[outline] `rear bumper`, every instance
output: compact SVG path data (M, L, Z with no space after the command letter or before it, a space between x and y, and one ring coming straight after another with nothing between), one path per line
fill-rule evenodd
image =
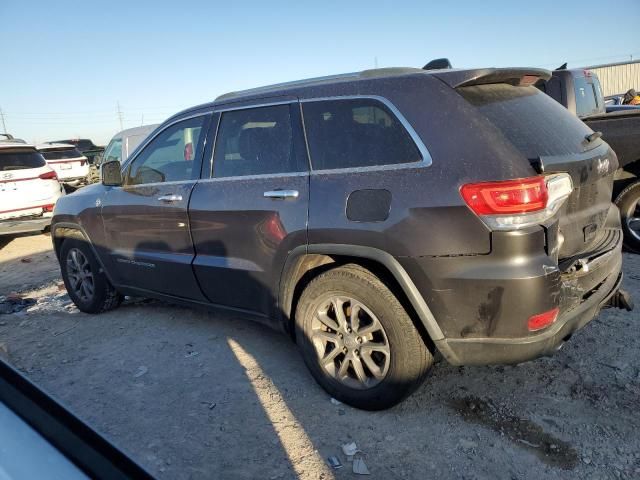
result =
M6 220L0 221L0 235L14 234L34 232L41 231L48 227L51 223L52 217L43 217L22 219L18 218L10 220Z
M545 253L545 235L543 229L535 229L493 235L493 252L487 255L435 258L404 259L403 265L422 294L442 332L443 338L434 340L436 345L448 361L454 365L507 364L523 362L555 351L568 337L594 319L610 297L619 289L622 269L622 235L618 228L611 229L606 243L597 253L585 258L586 267L579 271L561 272L556 262ZM527 327L529 317L557 308L561 311L554 324L539 332L530 332Z
M575 308L562 314L554 324L542 333L531 336L515 338L483 338L461 339L447 339L443 340L453 354L453 364L462 365L509 364L519 363L554 353L575 333L596 317L612 295L619 289L622 280L621 261L621 256L614 271L590 298Z

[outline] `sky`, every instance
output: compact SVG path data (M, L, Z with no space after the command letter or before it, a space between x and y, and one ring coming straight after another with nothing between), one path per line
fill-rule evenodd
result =
M640 0L563 0L527 2L405 1L343 0L303 1L161 1L70 1L0 0L0 106L8 132L33 143L68 138L90 138L103 145L122 128L160 122L179 110L209 101L226 92L275 83L379 67L402 66L421 67L433 58L448 57L455 68L474 67L532 66L552 69L566 62L575 67L640 58ZM615 16L621 23L608 21Z

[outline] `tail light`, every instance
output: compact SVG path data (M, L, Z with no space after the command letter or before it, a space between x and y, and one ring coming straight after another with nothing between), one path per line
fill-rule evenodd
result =
M515 229L543 223L556 213L573 190L572 178L565 173L546 176L539 176L528 178L503 181L475 183L463 185L460 190L461 195L468 206L475 213L492 229L501 230Z
M557 307L553 309L543 313L531 316L528 320L527 325L529 331L537 331L543 329L547 327L555 322L558 316L559 312L559 308Z
M39 175L39 178L45 180L58 180L57 174L52 170Z
M42 208L43 212L47 213L48 212L53 212L55 204L50 204L48 205L44 205Z

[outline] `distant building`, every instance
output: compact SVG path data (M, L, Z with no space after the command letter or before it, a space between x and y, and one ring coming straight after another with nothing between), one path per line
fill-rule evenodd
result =
M640 92L640 60L596 65L585 67L595 73L599 78L603 91L603 95L606 96L623 93L632 88Z

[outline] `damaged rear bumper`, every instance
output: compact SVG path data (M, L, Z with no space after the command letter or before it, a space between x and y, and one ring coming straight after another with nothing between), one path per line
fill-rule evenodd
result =
M436 340L435 344L449 363L459 365L511 364L529 360L555 352L574 333L596 317L599 312L619 290L622 277L622 235L618 229L611 229L609 239L598 252L581 261L578 268L561 271L557 263L544 252L544 231L534 229L529 231L507 232L493 236L493 254L468 257L414 259L404 264L415 280L443 333L444 338ZM541 331L529 332L526 321L532 316L558 307L560 312L555 322Z
M443 340L453 354L452 363L462 365L509 364L519 363L554 353L576 332L596 317L602 308L606 306L610 298L619 290L622 279L621 262L621 256L616 264L616 269L589 299L585 301L570 311L562 313L556 322L542 333L530 336L517 338L476 338Z

